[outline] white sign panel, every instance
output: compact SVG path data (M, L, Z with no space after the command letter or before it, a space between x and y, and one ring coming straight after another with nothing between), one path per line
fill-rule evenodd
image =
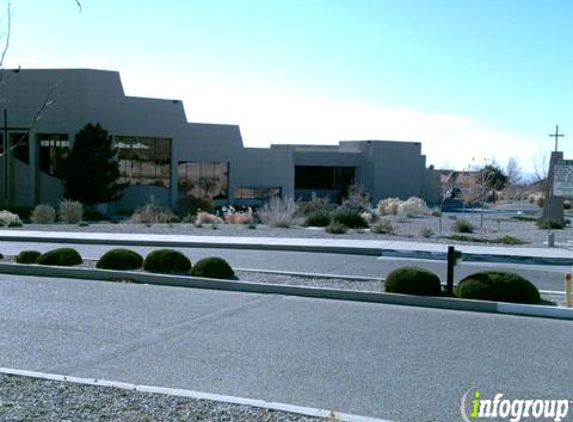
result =
M554 165L553 195L556 196L569 197L573 197L573 160L566 160Z

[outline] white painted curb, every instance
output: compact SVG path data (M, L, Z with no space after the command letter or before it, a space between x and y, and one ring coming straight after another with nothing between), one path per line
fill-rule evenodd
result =
M504 303L497 303L497 310L499 313L508 314L528 316L544 317L573 320L573 309L539 305L531 306L522 304Z
M147 393L151 393L174 396L185 397L201 400L207 400L254 407L287 412L316 417L325 418L335 416L335 420L347 422L393 422L388 420L344 413L339 413L334 411L293 405L239 397L200 392L189 390L140 385L115 381L82 378L38 372L5 368L0 367L0 373L25 377L95 386L104 387L110 387Z

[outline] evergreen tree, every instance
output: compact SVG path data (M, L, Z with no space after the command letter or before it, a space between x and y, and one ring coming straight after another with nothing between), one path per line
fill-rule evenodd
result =
M111 202L120 199L122 195L122 188L117 182L119 175L119 165L115 157L116 152L112 147L112 137L98 124L88 123L75 137L75 141L69 154L64 171L63 180L66 199L75 200L87 205Z

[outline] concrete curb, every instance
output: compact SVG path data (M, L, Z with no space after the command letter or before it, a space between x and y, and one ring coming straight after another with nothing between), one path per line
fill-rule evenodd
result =
M536 305L518 305L474 300L439 297L427 297L388 293L366 292L310 287L247 282L232 281L185 276L157 274L138 272L104 270L87 268L59 267L0 263L0 273L20 275L112 281L119 280L130 280L135 282L153 285L172 286L262 294L273 294L302 297L401 305L475 312L497 313L552 318L573 320L573 309L558 308Z
M335 415L336 420L347 422L392 422L388 420L376 418L343 413L339 413L334 411L293 405L239 397L200 392L190 390L178 389L132 384L123 382L104 380L82 378L53 374L38 372L5 368L0 368L0 373L8 375L13 375L31 378L63 382L67 382L92 386L105 387L110 387L141 392L183 397L191 398L201 400L206 400L275 410L322 418L328 418Z

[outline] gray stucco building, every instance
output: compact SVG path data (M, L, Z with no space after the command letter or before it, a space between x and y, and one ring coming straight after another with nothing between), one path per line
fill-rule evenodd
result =
M5 70L0 89L4 114L0 114L1 135L0 152L4 154L0 162L0 205L31 206L42 203L56 204L64 197L60 179L61 169L76 134L88 123L100 123L113 137L120 166L120 181L126 185L124 197L110 206L110 211L131 210L145 203L152 195L161 204L174 208L182 206L188 198L209 198L216 205L255 205L273 196L308 198L315 195L337 197L354 181L362 183L374 202L390 196L402 197L419 196L431 203L439 199L439 173L427 168L420 143L385 141L344 141L335 146L303 145L273 145L269 148L244 148L238 125L188 123L181 101L131 97L125 95L118 72L94 70ZM50 104L44 107L47 98Z

